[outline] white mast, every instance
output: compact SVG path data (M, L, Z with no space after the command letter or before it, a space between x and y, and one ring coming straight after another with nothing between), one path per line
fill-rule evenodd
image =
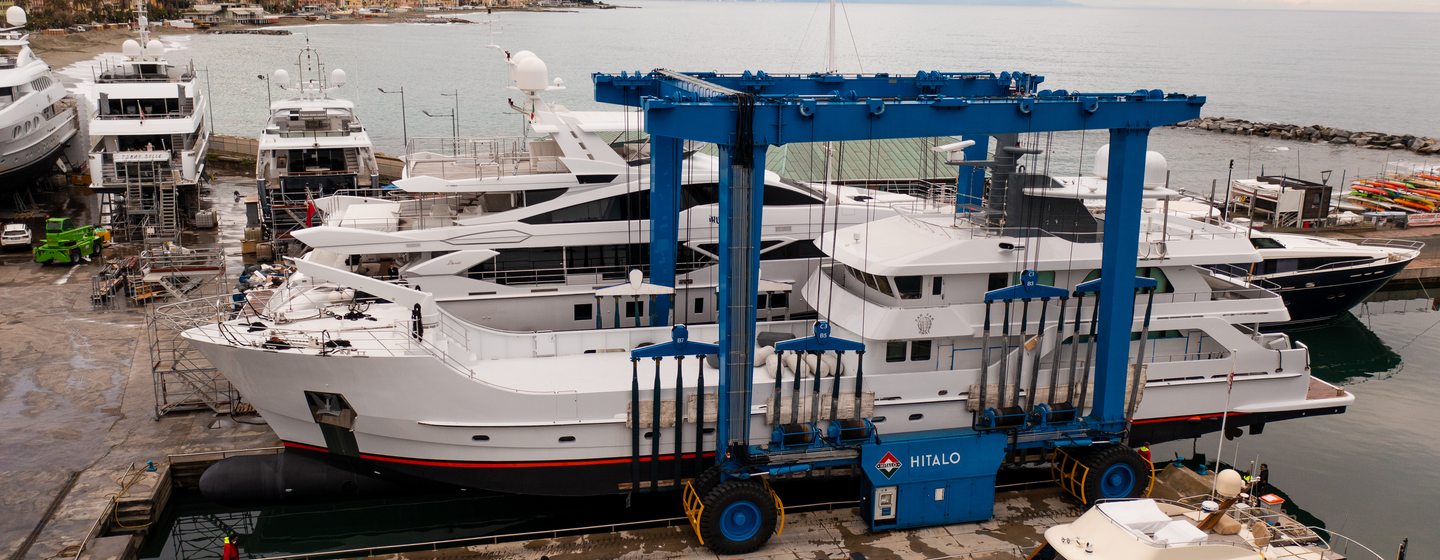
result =
M838 72L836 61L836 0L829 0L829 20L828 27L827 58L825 70L826 74L833 74Z
M829 0L827 54L825 74L834 74L838 73L836 58L836 0ZM827 140L823 147L825 156L822 185L828 197L829 186L832 180L832 158L833 144Z

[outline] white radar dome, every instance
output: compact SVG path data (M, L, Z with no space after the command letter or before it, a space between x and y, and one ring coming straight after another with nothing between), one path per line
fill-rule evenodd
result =
M1096 151L1094 159L1092 162L1092 174L1102 179L1108 179L1108 165L1110 148L1109 144L1104 144Z
M518 89L528 92L536 92L546 90L550 84L547 65L537 57L531 57L517 62L514 73L514 83Z
M1160 153L1155 151L1147 151L1145 163L1144 187L1148 189L1160 188L1165 185L1168 172L1168 162L1164 156Z
M1219 472L1215 483L1215 491L1220 497L1231 498L1237 496L1243 491L1244 485L1244 481L1241 475L1233 469L1226 469Z
M330 75L330 83L331 87L340 87L345 85L347 81L347 75L343 69L339 69L337 68L332 71Z
M164 45L158 40L151 39L145 46L145 54L148 56L158 56L164 54Z
M510 60L513 64L518 64L522 60L528 58L533 58L537 56L531 51L527 50L522 50L516 52L511 55Z
M1155 151L1147 151L1146 156L1143 184L1145 188L1158 188L1164 186L1168 169L1168 162L1163 155ZM1110 144L1105 144L1096 151L1092 166L1092 175L1104 179L1108 179L1108 168L1110 149Z
M138 19L138 27L143 29L148 27L148 18L145 16L140 16Z
M6 20L9 25L13 27L24 27L28 22L28 18L24 9L19 6L11 6L6 11Z
M139 42L133 39L127 39L122 44L122 53L128 57L137 57L143 54L143 50Z
M282 87L288 86L290 80L289 73L283 69L276 69L271 75L271 82L275 85Z

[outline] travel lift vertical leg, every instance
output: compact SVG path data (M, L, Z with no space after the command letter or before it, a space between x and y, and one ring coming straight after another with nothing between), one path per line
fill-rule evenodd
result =
M660 286L675 288L678 244L678 223L681 195L680 188L655 188L654 185L679 185L683 155L683 140L671 137L653 136L650 140L651 147L650 182L652 186L649 193L650 205L649 256L651 283ZM666 295L660 295L655 297L650 309L650 326L662 326L668 324L673 297Z

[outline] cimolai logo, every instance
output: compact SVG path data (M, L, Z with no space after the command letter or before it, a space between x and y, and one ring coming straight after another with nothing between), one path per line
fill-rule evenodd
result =
M887 452L874 467L883 474L888 481L891 477L903 466L892 453Z

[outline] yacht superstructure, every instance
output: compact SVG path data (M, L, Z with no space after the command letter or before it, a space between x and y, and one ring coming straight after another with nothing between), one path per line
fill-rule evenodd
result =
M331 97L330 93L346 84L346 73L336 68L327 74L317 52L308 46L297 57L298 74L292 78L287 70L277 69L268 79L270 85L292 93L291 97L271 102L269 120L259 136L256 177L266 239L276 243L277 254L292 254L291 233L315 224L313 200L338 193L356 195L378 195L380 186L379 169L368 133L356 114L353 101Z
M13 5L5 11L7 27L0 29L0 178L8 177L53 162L54 158L77 133L79 124L74 101L46 63L35 55L29 45L29 36L23 29L28 21L24 9Z
M317 262L296 260L300 272L325 284L309 296L310 309L274 314L247 307L235 318L184 333L245 394L292 450L318 453L339 465L509 492L548 494L595 494L625 491L635 457L628 411L649 408L652 389L669 395L678 380L634 375L627 350L670 339L670 328L601 324L573 330L521 330L513 326L550 306L533 297L510 296L506 307L485 317L464 318L420 283L390 283ZM1012 284L1022 268L1034 268L1042 282L1070 288L1093 275L1100 261L1097 222L1073 224L1066 234L1042 234L1022 223L992 229L953 213L901 215L836 230L820 237L826 257L794 293L842 336L864 342L871 351L822 366L841 406L863 409L882 434L969 426L980 408L979 388L1013 401L1054 397L1067 385L1082 411L1091 367L1071 349L1086 340L1091 308L1075 306L1057 323L1037 326L1038 303L1023 317L1015 312L1009 329L986 320L982 296L988 288ZM1135 404L1132 436L1155 442L1214 431L1226 406L1229 372L1236 371L1229 421L1235 426L1343 411L1354 396L1310 376L1307 349L1284 335L1251 332L1242 325L1284 320L1287 313L1276 295L1205 270L1203 264L1259 259L1244 236L1190 219L1145 224L1139 266L1159 283L1149 330L1134 329L1149 347L1137 369L1144 397ZM751 413L754 436L767 441L772 427L798 411L786 395L796 374L794 364L757 358L754 375L759 397ZM811 320L773 320L760 323L760 346L810 333ZM717 371L703 361L679 376L685 388L713 397ZM420 265L461 274L479 249L452 252ZM1005 392L992 387L994 370L1014 364L1035 364ZM688 413L668 416L691 432L711 420ZM659 460L668 461L687 456L674 442L662 437ZM689 338L703 342L718 336L714 325L691 325ZM1035 379L1066 379L1033 393L1017 389ZM863 391L854 391L861 359L866 377Z
M100 195L102 223L124 238L160 241L177 241L181 227L192 219L199 208L200 189L206 184L205 166L210 136L208 101L202 90L193 62L180 67L168 61L162 42L151 38L144 3L137 4L138 39L126 39L119 58L104 61L86 97L93 103L88 130L93 144L88 155L92 189Z

